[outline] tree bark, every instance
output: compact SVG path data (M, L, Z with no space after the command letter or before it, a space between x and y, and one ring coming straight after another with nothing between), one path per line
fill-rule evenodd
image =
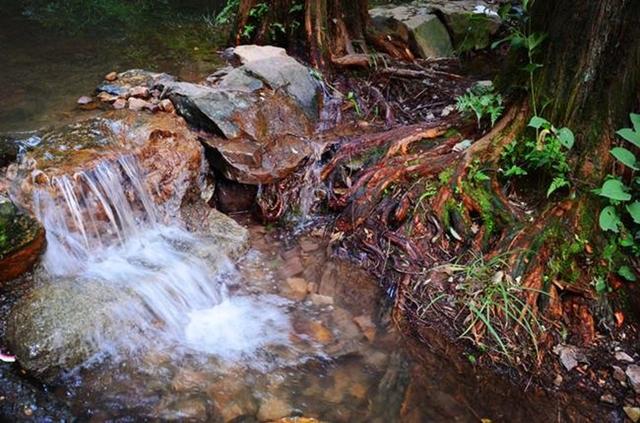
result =
M532 17L535 30L547 34L548 38L545 47L544 66L539 72L536 84L539 105L550 101L542 114L558 126L567 126L577 134L576 147L582 160L595 166L596 173L588 166L583 175L601 178L610 163L608 151L607 133L611 134L618 128L628 126L628 114L639 109L640 101L640 2L632 0L607 0L576 2L569 2L550 0L537 0L533 6ZM597 153L604 150L605 155Z

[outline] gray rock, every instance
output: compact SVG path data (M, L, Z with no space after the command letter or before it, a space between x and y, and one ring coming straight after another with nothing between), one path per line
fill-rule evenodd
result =
M453 46L447 29L436 15L429 13L430 9L426 7L402 6L392 8L384 7L373 9L370 12L375 27L383 33L392 33L410 44L414 53L423 58L449 57L453 55Z
M207 219L207 225L206 234L214 239L212 245L215 245L218 252L234 259L238 258L244 254L249 248L249 231L230 217L214 209L209 212Z
M45 380L55 377L60 370L70 369L82 363L99 351L99 344L108 342L118 335L121 327L113 320L113 308L127 297L123 291L119 291L94 281L58 280L54 283L46 283L35 289L17 303L12 310L7 321L7 341L22 367ZM100 332L99 339L86 336L96 330ZM93 292L102 292L99 297Z
M176 108L177 112L187 120L191 125L223 136L228 139L238 138L242 133L241 128L233 120L234 114L239 113L253 105L257 98L246 91L213 88L195 84L182 82L166 83L167 94Z
M617 361L632 363L634 362L633 358L626 353L622 351L619 351L615 353L615 357Z
M559 344L554 347L553 352L559 356L562 364L568 372L577 366L580 362L584 363L586 362L586 358L579 348L573 345L569 345Z
M283 90L295 100L305 112L310 119L317 120L319 112L319 84L311 74L310 69L298 62L293 58L287 55L284 49L271 46L246 45L237 47L233 51L243 65L237 69L253 77L257 78L274 90Z
M636 365L630 365L625 372L635 392L640 394L640 366Z

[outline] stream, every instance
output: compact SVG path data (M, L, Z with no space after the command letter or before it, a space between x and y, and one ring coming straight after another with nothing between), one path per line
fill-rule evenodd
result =
M135 156L119 153L72 174L60 174L49 181L50 188L33 191L33 211L47 231L47 249L33 272L0 288L0 347L9 339L24 336L26 326L48 343L31 343L29 373L16 364L0 363L0 416L3 420L78 421L252 421L403 422L531 421L572 420L573 411L561 401L532 390L516 388L505 378L477 370L454 348L450 354L436 353L399 331L391 316L392 301L366 271L332 256L323 229L309 225L301 235L262 225L246 214L221 215L199 200L177 211L170 199L165 207L155 204L145 182L148 176ZM107 72L138 67L171 73L186 81L202 79L222 65L216 51L196 37L181 36L176 43L158 39L151 26L144 37L75 37L45 30L26 18L4 16L0 18L0 57L7 58L0 70L0 82L7 93L0 105L0 133L25 139L41 127L98 115L99 110L77 110L76 98L90 92ZM178 177L174 193L183 191ZM22 298L38 298L26 306ZM73 329L73 339L64 338ZM181 31L164 34L170 38Z

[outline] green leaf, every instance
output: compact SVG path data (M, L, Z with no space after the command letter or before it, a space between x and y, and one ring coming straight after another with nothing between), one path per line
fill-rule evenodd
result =
M533 73L534 72L538 69L543 67L543 65L536 63L529 63L523 67L523 71L524 70L529 73Z
M640 133L635 131L630 128L624 128L616 132L617 135L630 142L635 146L640 148Z
M630 119L633 125L634 129L636 133L640 133L640 114L636 114L632 113L630 115Z
M536 129L540 129L542 127L546 126L550 126L550 123L545 119L538 116L533 116L530 121L528 125L528 126Z
M631 268L629 266L623 265L618 269L617 273L622 277L628 281L635 282L637 279L635 274Z
M626 166L637 171L639 169L636 165L636 158L634 154L626 148L620 147L616 147L611 149L610 153L619 161Z
M607 231L611 231L615 233L619 233L619 226L621 225L621 221L614 207L612 206L608 206L603 209L600 214L599 219L599 224L602 230Z
M623 247L630 247L634 245L634 240L631 234L627 233L625 234L619 238L619 244Z
M600 190L599 195L613 200L622 201L628 201L631 199L631 195L627 191L627 187L620 181L616 179L610 179L605 182Z
M563 177L555 177L550 185L548 190L547 193L547 197L549 197L552 193L561 188L567 186L569 186L569 182Z
M514 165L505 171L505 175L506 177L527 175L527 171L521 167L516 165Z
M601 294L605 293L608 289L607 283L603 277L597 277L595 280L595 287L597 294Z
M633 220L636 224L640 224L640 203L639 201L635 201L632 203L627 205L626 208Z
M572 148L574 144L575 138L573 133L569 128L563 127L558 132L558 138L560 142L565 148L570 149Z
M477 171L473 177L474 180L478 182L486 181L491 179L489 176L482 171Z

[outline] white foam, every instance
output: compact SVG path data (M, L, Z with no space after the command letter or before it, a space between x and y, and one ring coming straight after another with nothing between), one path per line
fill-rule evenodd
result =
M267 295L254 298L244 296L238 297L232 297L211 308L193 311L189 315L190 321L186 328L186 335L187 343L192 349L214 355L225 361L235 361L254 358L269 348L275 346L286 346L290 344L289 334L292 330L291 324L286 311L287 301L279 297Z

